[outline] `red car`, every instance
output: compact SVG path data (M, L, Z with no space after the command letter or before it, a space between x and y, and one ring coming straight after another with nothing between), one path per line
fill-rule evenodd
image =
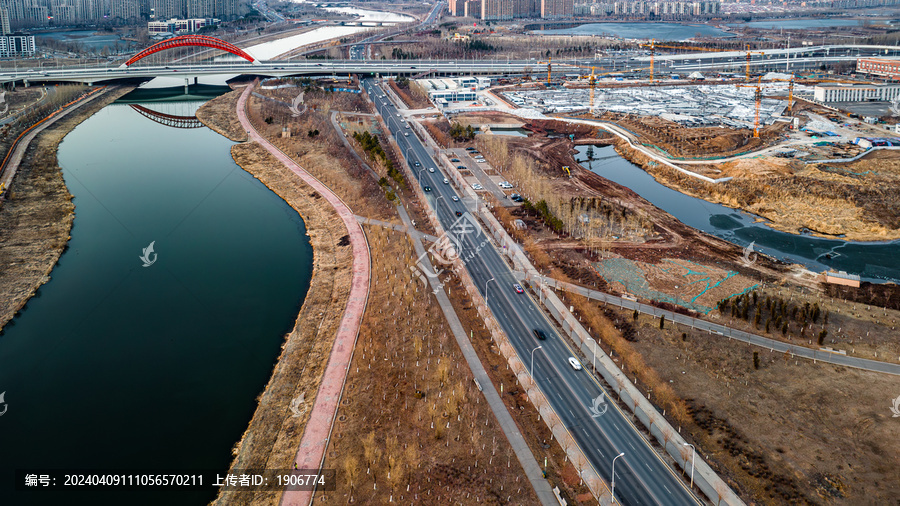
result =
M522 287L518 284L514 284L513 287L516 292L516 293L520 294L524 293L524 291Z

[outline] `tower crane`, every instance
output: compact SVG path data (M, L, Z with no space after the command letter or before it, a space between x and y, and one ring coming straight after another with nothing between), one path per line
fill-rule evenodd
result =
M650 63L650 83L654 83L654 71L655 47L656 47L655 43L655 39L651 39L650 44L639 44L639 47L650 47L650 54L651 58Z
M753 138L759 138L759 124L760 108L762 96L761 85L761 77L755 85L747 85L737 84L736 87L740 87L755 88L755 112L754 129Z
M746 46L746 82L749 83L750 81L750 72L751 54L758 54L762 55L766 53L759 51L750 51L750 46L748 43Z
M552 60L552 56L548 56L547 73L547 85L549 86L551 83Z

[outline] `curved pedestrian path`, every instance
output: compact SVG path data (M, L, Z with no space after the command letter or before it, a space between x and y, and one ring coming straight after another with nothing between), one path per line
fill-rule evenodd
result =
M334 208L348 232L352 249L352 276L349 297L310 416L294 460L296 469L317 470L322 464L360 326L367 303L370 277L370 255L365 235L356 217L346 204L326 186L280 150L260 135L252 125L246 115L246 104L254 86L250 84L246 87L237 104L238 119L251 141L255 141L320 194ZM313 491L285 491L280 504L287 506L304 506L310 504Z
M772 352L789 353L792 358L796 357L874 372L900 375L900 364L884 361L848 356L822 349L817 349L783 342L729 327L665 310L649 305L562 281L546 276L537 275L531 278L541 281L548 286L578 294L587 298L615 305L628 310L635 310L658 318L662 316L679 324L706 331L710 334L726 337L764 348L768 348Z

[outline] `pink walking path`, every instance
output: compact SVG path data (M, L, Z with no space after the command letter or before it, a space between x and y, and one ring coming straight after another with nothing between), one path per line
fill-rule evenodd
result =
M251 140L259 144L324 197L335 210L348 230L353 256L351 285L348 302L340 324L320 387L294 461L297 469L316 470L322 465L328 441L362 319L367 303L370 275L370 261L368 245L363 230L348 206L327 187L259 134L249 121L246 114L246 102L253 88L252 84L246 87L237 104L237 112L241 124ZM287 506L304 506L310 504L313 491L285 491L280 504Z

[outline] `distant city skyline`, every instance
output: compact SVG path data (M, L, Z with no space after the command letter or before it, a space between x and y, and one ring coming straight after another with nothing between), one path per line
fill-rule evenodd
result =
M233 19L245 13L249 8L249 2L245 0L0 0L0 12L5 12L4 20L8 20L8 25L12 29L52 26L68 26L82 24L96 24L105 22L134 24L150 20L165 20L173 18L216 18L224 20Z

